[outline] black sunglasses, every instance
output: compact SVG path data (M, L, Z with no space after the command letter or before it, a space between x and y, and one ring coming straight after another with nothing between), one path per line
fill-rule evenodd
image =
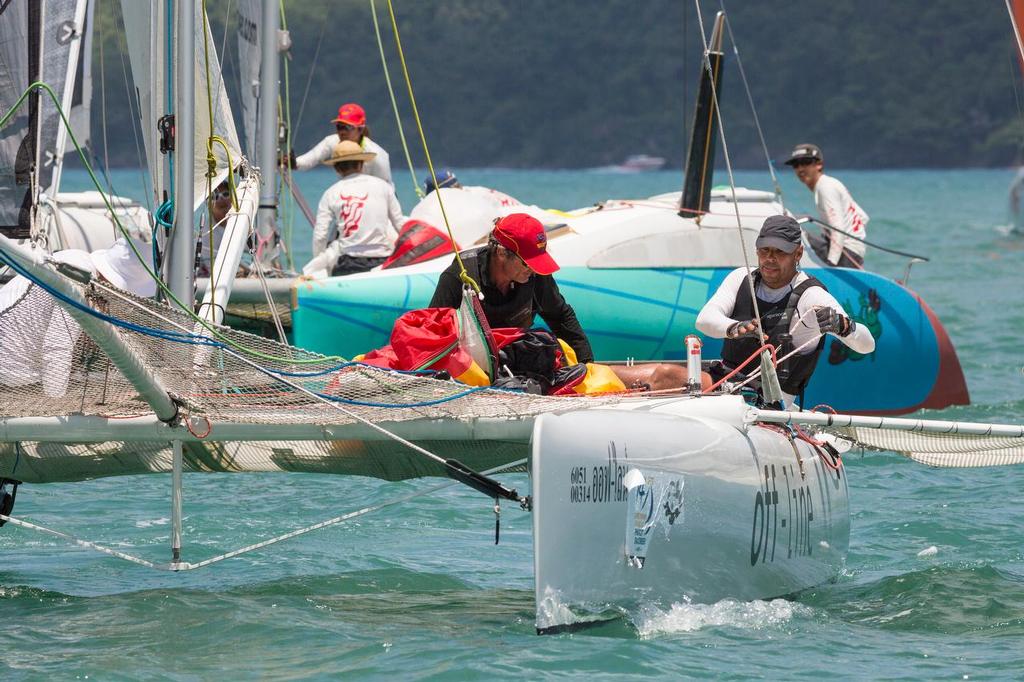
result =
M352 130L356 129L356 127L348 124L338 123L336 125L336 131L341 132L348 132Z

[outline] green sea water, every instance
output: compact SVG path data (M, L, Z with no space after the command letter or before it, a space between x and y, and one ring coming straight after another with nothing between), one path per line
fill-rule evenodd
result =
M656 603L584 632L540 637L534 634L531 529L527 513L505 509L501 545L494 546L490 501L454 487L201 571L179 574L157 573L10 525L0 529L0 623L4 627L0 679L519 679L572 678L605 679L750 678L1021 679L1024 671L1024 468L933 470L888 453L852 453L847 458L852 519L851 554L838 581L785 600L710 604ZM972 396L971 406L923 413L922 417L1024 423L1024 236L1006 234L1009 170L836 171L871 216L868 239L931 259L913 266L909 283L940 316L957 348ZM195 562L248 543L435 485L435 481L388 482L314 475L185 475L184 559ZM157 561L169 560L170 477L150 476L22 487L15 515ZM539 206L568 209L610 198L637 198L679 188L677 172L622 175L572 171L463 170L463 183L492 186ZM812 211L811 193L784 174L786 204L797 213ZM904 277L905 260L869 250L868 266L891 277ZM333 179L327 171L299 175L300 185L313 204ZM119 170L112 178L119 193L142 198L138 173ZM295 254L309 254L310 229L294 222ZM414 203L410 177L396 171L399 195L406 210ZM765 173L741 173L736 180L747 187L770 188ZM74 173L67 189L85 189L83 175ZM524 489L525 475L502 479Z

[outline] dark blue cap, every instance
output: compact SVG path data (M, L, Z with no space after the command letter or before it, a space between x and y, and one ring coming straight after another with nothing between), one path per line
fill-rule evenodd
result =
M793 253L801 244L802 232L798 222L792 217L785 215L774 215L766 218L754 244L757 249L771 247L776 248L788 254Z
M436 172L437 184L435 187L434 178L429 175L424 179L424 187L427 194L439 187L441 188L450 187L457 185L458 181L455 175L450 169L442 168Z

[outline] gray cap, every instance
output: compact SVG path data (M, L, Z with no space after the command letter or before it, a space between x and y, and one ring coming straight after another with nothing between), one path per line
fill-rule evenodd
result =
M810 159L818 161L823 161L823 157L820 148L814 144L806 143L801 143L796 146L790 154L790 158L784 163L787 165L794 165L797 161L805 159Z
M771 247L776 248L788 254L792 253L801 245L802 233L800 226L794 218L784 215L776 215L767 217L764 222L755 243L756 248L764 248Z

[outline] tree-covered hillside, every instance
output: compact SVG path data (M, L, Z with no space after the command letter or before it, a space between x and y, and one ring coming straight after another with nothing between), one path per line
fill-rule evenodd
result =
M458 166L583 167L614 163L633 153L655 154L682 165L700 61L701 28L693 2L676 0L393 0L403 47L434 162ZM851 0L733 0L725 5L771 156L779 160L795 142L814 141L823 147L829 165L866 168L1006 165L1017 162L1022 139L1021 77L1010 23L1003 0L905 0L898 2ZM368 0L284 0L293 45L288 63L292 124L299 153L332 130L329 121L340 103L356 100L368 110L374 138L392 152L392 165L405 165L382 67ZM124 71L128 69L118 2L100 1L95 62L94 148L102 154L101 82L105 100L108 153L112 165L137 165L139 157L131 130ZM750 168L764 166L764 156L729 40L722 106L733 164ZM415 165L424 166L385 1L377 0L385 51ZM234 28L238 0L209 0L209 14L231 92L237 92L237 50ZM705 32L719 3L701 2Z

